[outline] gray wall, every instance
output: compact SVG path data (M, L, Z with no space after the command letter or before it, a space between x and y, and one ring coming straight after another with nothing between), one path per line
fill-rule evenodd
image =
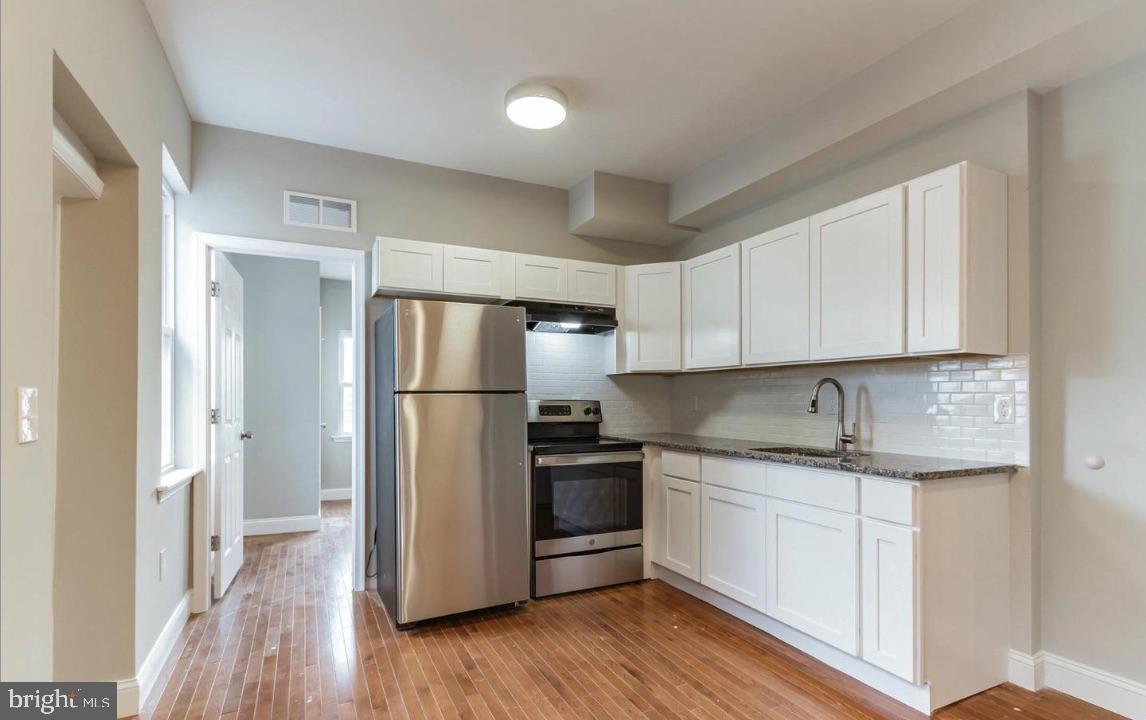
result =
M1142 557L1146 542L1146 445L1142 430L1146 425L1146 378L1141 367L1146 356L1146 241L1146 56L1046 95L1043 104L1042 358L1044 368L1042 386L1042 649L1141 682L1146 682L1146 564ZM1086 469L1083 458L1092 453L1104 456L1107 464L1101 472Z
M244 280L244 400L245 426L255 436L246 443L244 467L244 514L245 520L315 515L319 508L320 464L319 439L319 267L317 262L248 255L227 254Z
M339 333L352 331L351 282L323 278L320 282L320 296L322 319L322 384L321 388L322 420L327 426L322 430L321 461L322 489L351 487L352 457L352 443L343 441L335 442L330 438L337 432L340 406L339 361Z
M664 259L669 251L657 246L576 237L567 233L567 194L566 190L491 177L199 123L193 125L193 169L195 184L190 213L196 230L316 244L325 244L365 249L371 247L375 236L381 235L603 262L643 262ZM358 200L358 232L353 234L283 225L283 192L286 188Z

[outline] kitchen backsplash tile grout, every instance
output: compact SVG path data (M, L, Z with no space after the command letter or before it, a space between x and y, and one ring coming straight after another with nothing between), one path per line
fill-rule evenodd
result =
M528 393L531 398L599 399L603 402L604 432L673 432L824 446L834 439L836 399L830 388L822 392L819 415L805 413L811 386L822 376L836 377L845 387L848 426L855 418L858 404L860 447L871 450L1029 465L1029 387L1027 355L1016 355L998 358L919 359L748 370L671 376L607 376L606 351L613 346L610 338L598 336L528 333ZM1015 396L1015 418L1012 424L995 424L993 417L994 400L999 394Z

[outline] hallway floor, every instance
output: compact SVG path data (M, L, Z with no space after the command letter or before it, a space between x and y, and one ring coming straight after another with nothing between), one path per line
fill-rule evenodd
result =
M761 632L661 582L653 581L535 601L517 611L507 610L431 624L401 633L394 630L374 592L352 593L349 501L324 503L321 532L247 537L245 565L223 601L188 623L159 680L161 687L140 717L157 720L192 718L593 718L920 718L924 717ZM946 720L1109 718L1119 717L1052 691L1033 693L1006 684L938 712Z

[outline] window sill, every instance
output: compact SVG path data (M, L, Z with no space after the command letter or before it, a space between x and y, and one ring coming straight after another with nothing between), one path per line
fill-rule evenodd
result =
M337 443L347 443L352 442L353 436L349 434L332 434L330 437L331 441Z
M162 503L171 497L181 489L188 486L196 475L203 471L199 468L181 468L177 467L164 472L156 489L157 497L157 502Z

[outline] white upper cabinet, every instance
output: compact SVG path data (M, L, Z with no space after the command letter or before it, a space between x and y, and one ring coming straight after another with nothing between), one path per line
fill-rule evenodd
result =
M811 220L811 326L810 352L812 359L833 359L902 354L905 350L904 271L904 186L896 186L813 216Z
M910 353L964 352L1003 355L1007 349L1007 202L1006 176L999 172L962 162L907 183L907 348Z
M444 265L444 291L448 293L473 296L500 297L503 293L503 253L493 250L447 245L443 245Z
M568 260L532 255L516 254L515 259L515 296L520 299L533 299L560 302L568 299Z
M914 683L918 683L918 637L916 629L918 616L915 585L917 579L915 546L917 533L913 528L892 525L864 518L862 522L862 623L862 659Z
M760 611L765 611L765 500L763 496L705 484L702 488L701 533L701 582L712 589Z
M683 310L684 368L689 369L725 367L740 365L740 246L737 244L710 252L682 263L683 283Z
M766 613L776 619L853 655L858 655L858 587L859 519L855 516L801 504L769 498L766 503L767 550Z
M443 292L443 246L437 243L426 242L396 238L378 237L375 244L375 275L378 291L384 290Z
M614 306L617 298L616 287L616 267L608 264L569 260L567 264L567 275L569 287L568 302L593 305Z
M678 261L644 265L625 267L625 298L621 328L624 334L626 367L629 372L652 371L673 371L681 369L681 265Z
M741 242L742 363L748 365L803 361L809 358L809 220L806 218Z

